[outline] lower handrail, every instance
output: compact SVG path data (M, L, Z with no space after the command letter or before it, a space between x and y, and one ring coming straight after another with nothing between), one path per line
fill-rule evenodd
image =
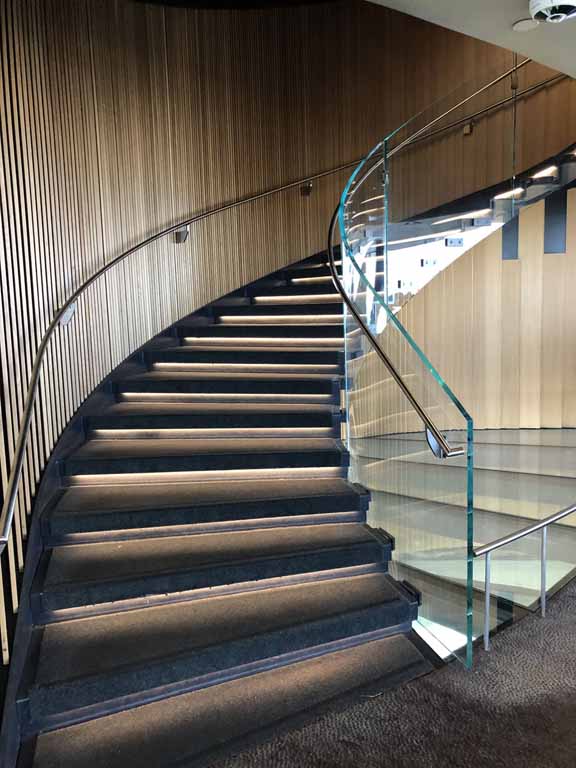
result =
M576 512L576 503L559 511L520 530L475 549L473 553L475 557L485 556L485 604L484 627L484 647L485 651L490 651L490 610L491 588L491 556L494 551L524 538L529 535L538 531L542 531L540 555L540 607L542 616L546 616L546 582L547 532L549 526Z

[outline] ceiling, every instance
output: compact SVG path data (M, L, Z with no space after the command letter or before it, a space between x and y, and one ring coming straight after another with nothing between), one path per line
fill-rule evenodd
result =
M512 25L517 21L529 16L529 0L369 0L376 3L495 44L528 56L541 63L576 77L576 19L560 24L541 24L535 31L519 33L512 30Z

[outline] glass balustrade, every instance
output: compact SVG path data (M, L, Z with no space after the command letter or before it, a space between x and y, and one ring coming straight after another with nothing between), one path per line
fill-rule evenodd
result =
M504 505L536 505L553 512L539 495L526 493L523 482L516 482L514 494L495 491L486 472L473 471L475 464L485 470L492 462L515 462L509 450L487 445L474 430L472 414L460 401L419 344L418 328L410 327L410 301L463 254L516 217L520 211L558 188L563 170L552 167L522 175L519 136L525 102L546 85L550 76L538 65L521 63L517 70L464 84L383 139L354 171L343 193L338 213L341 278L351 306L346 315L347 442L352 457L351 476L372 492L368 523L395 536L393 576L408 581L423 594L416 630L444 657L453 655L471 666L474 640L483 633L483 565L473 560L473 547L498 537L510 521L490 514L491 506ZM499 553L493 564L508 562L509 578L495 574L491 615L494 628L514 619L535 601L531 573L534 552ZM559 578L565 578L570 566L559 532L552 547ZM443 436L453 453L443 459L430 425ZM434 314L438 296L432 291L426 294L426 313Z

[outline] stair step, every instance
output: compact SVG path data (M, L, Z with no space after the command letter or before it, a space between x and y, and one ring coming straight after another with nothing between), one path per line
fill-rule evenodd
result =
M323 277L331 277L330 268L326 265L316 264L318 265L311 265L307 267L299 265L283 269L280 274L288 281L292 280L292 279L316 277L322 276Z
M285 325L296 326L315 326L314 330L315 334L317 325L328 326L337 326L341 328L343 324L343 319L341 313L319 314L288 314L261 314L257 313L251 314L241 314L233 313L220 315L216 320L218 324L227 326L234 325L248 326L261 325L269 326L274 325L277 327Z
M267 363L227 362L212 363L208 362L175 362L160 361L152 363L152 370L159 372L182 373L190 374L207 373L213 375L217 373L222 374L242 374L236 378L246 378L246 375L259 374L283 374L289 377L295 377L299 378L303 375L318 376L330 378L341 374L341 365L323 364Z
M195 403L128 403L116 403L101 414L91 417L88 421L90 428L98 430L151 429L207 429L216 431L220 429L265 428L300 428L335 427L339 420L339 415L334 406L321 404L296 404L276 403L267 405L238 403L211 404Z
M333 405L337 402L335 396L331 394L309 394L279 393L273 394L261 393L197 392L161 391L146 391L142 392L129 390L117 392L117 398L120 402L145 403L168 403L225 404L233 405L241 403L262 405L279 403L288 403L296 405L307 404L316 404Z
M224 474L222 469L202 470L141 471L135 472L121 471L117 473L77 474L62 478L62 486L67 487L82 486L123 485L129 486L144 485L195 483L200 484L218 481L227 483L232 481L251 482L266 480L291 480L294 484L313 478L317 479L342 478L348 470L344 465L338 466L329 465L289 467L285 466L249 468L226 469Z
M341 567L387 562L391 552L390 545L384 547L363 525L352 523L280 528L153 538L108 542L55 546L47 555L48 563L42 586L33 598L34 604L45 611L141 597L147 595L173 593L242 582L250 582L312 571L316 572Z
M311 296L317 296L321 294L329 295L340 296L335 287L330 275L307 278L285 279L282 284L275 286L265 286L255 285L248 288L246 293L251 297L266 296L280 296L301 297L305 300Z
M358 510L365 515L369 496L365 491L340 479L301 479L296 487L290 480L260 480L256 482L242 482L184 483L172 485L74 487L66 489L56 505L45 517L45 524L49 533L54 536L77 532L117 530L188 524L214 524L263 518L319 514Z
M303 515L278 516L227 520L212 522L203 522L161 525L153 525L146 527L140 527L99 530L90 530L86 532L76 532L50 536L49 531L46 535L45 542L49 548L64 544L83 544L120 541L175 536L183 536L207 533L218 533L244 531L259 529L311 526L338 523L365 523L365 513L358 510L353 511L318 513Z
M227 439L210 439L90 440L63 462L64 473L69 475L100 474L186 472L244 469L265 469L342 466L344 456L340 443L333 438L303 438L273 439L269 438Z
M279 364L295 364L299 369L303 365L328 365L338 367L342 361L342 355L340 350L311 349L306 351L285 349L259 349L243 348L239 346L228 349L211 349L204 347L196 348L186 345L176 346L159 350L152 350L146 354L148 360L152 362L179 362L202 363L210 365L221 363L249 366L253 364L271 364L275 366Z
M244 395L283 397L288 395L307 396L327 395L334 396L339 388L339 383L334 375L328 374L299 375L280 373L235 374L229 371L218 373L203 372L193 373L164 371L159 369L125 379L117 383L117 390L123 393L143 394L150 392L198 393L203 395L230 395L234 397Z
M91 706L93 711L83 713L93 718L117 707L135 706L153 697L165 697L175 691L201 689L222 681L282 663L282 656L321 651L324 645L380 630L408 629L417 607L414 601L383 572L290 585L138 609L51 624L44 627L40 643L35 681L28 694L29 709L34 729L50 724L69 722Z
M258 318L262 323L262 318L270 317L272 323L278 322L282 318L299 317L298 323L302 322L301 317L314 318L314 322L329 324L333 322L332 317L342 322L343 305L341 300L332 300L310 306L310 313L306 312L306 308L301 301L288 302L281 304L260 304L245 306L231 307L229 311L218 310L216 322L225 322L221 319L230 315L242 318L246 323L253 322Z
M375 684L381 691L432 671L432 666L404 633L396 636L372 640L269 670L163 700L157 701L129 710L58 730L40 734L34 747L33 768L121 768L141 764L144 744L147 764L159 768L181 767L184 759L190 768L219 749L241 744L242 739L266 728L278 725L301 713L312 710L346 693Z
M278 306L276 305L289 306L296 305L302 307L310 305L322 305L342 304L342 299L340 294L334 291L314 292L304 292L300 291L290 292L284 291L279 293L272 291L267 294L256 294L252 296L252 305L257 307L264 306ZM316 306L314 306L314 311L316 311Z
M236 337L184 336L182 340L182 345L189 349L201 350L252 351L256 350L271 351L286 351L313 352L317 350L333 350L338 351L343 348L344 342L343 337L334 339L318 337L305 338L299 337Z
M192 326L182 323L178 325L179 335L184 337L189 336L200 338L206 337L211 338L268 338L291 338L312 339L316 338L338 340L343 340L343 324L340 317L338 323L321 324L292 323L288 322L276 323L253 323L243 324L239 322L234 324L226 323L219 323L211 325L197 326Z

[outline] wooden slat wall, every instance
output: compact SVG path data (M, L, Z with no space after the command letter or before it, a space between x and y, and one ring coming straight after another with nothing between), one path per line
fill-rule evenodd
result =
M399 314L400 319L471 414L476 428L541 428L576 427L576 311L574 299L576 292L576 188L568 191L567 248L564 254L544 254L544 202L536 204L520 212L519 229L519 259L502 261L502 232L496 232L447 268L406 304Z
M453 77L460 81L511 63L510 53L370 4L353 2L253 11L200 11L142 5L125 0L0 0L0 487L4 492L34 354L54 311L81 281L110 259L156 230L201 210L323 170L363 155L384 133L452 87ZM177 246L170 239L152 246L93 286L81 300L71 324L58 330L47 354L19 498L17 521L1 575L10 588L10 616L18 606L18 576L23 566L28 517L41 473L59 435L82 401L114 366L156 333L196 308L266 273L324 249L328 219L348 174L342 173L317 183L310 198L301 197L296 190L227 214L196 227L185 245ZM542 156L552 153L561 140L551 127L563 124L554 116L538 134ZM6 660L6 627L0 626ZM485 176L471 174L471 186Z

